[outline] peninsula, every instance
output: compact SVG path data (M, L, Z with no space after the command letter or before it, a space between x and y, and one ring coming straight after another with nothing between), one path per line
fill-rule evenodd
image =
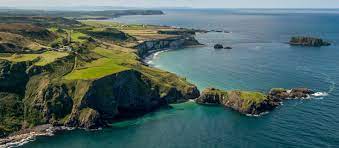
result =
M149 52L156 49L171 47L179 48L199 44L191 34L181 34L175 35L158 32L176 31L176 28L158 26L142 25L129 25L107 22L85 21L81 22L57 17L6 17L5 23L0 23L0 70L0 114L0 136L2 137L19 130L33 127L44 124L51 124L55 126L63 126L89 128L95 128L107 126L111 122L117 119L133 117L152 111L162 106L197 98L199 94L198 89L183 78L179 77L174 74L146 66L141 62L141 58ZM180 28L179 32L186 32Z

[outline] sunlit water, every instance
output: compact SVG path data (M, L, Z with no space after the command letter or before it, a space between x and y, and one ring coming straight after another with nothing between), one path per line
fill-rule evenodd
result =
M140 118L114 124L112 128L89 132L80 130L64 132L51 137L41 137L23 147L117 147L132 148L140 147L151 148L189 148L222 147L339 147L339 91L337 87L339 80L339 49L337 45L339 41L339 13L335 10L245 10L229 10L175 10L166 11L166 15L160 16L130 16L113 20L128 23L158 24L201 29L214 29L231 31L233 33L216 33L198 34L196 38L207 46L203 47L183 49L159 53L150 63L154 66L177 74L186 78L201 89L208 87L215 87L223 89L232 89L253 90L266 92L273 87L291 88L296 87L307 87L320 92L325 92L329 95L316 97L310 100L294 100L288 101L267 115L260 117L247 117L231 110L220 107L199 106L191 102L175 105L170 109L163 109ZM294 35L310 35L330 40L334 44L328 47L314 48L292 47L285 43ZM234 48L230 50L213 50L214 43L221 43Z

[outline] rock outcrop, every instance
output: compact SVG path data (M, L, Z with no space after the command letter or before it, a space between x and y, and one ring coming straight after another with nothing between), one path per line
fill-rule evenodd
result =
M181 35L172 38L162 39L153 40L145 41L141 43L134 47L135 48L137 49L137 52L140 57L145 57L149 55L151 51L166 49L175 49L187 47L191 46L202 45L193 37L195 36L187 35Z
M273 89L266 95L262 93L258 92L240 91L225 91L213 88L209 88L204 90L199 98L195 99L198 104L217 105L222 105L244 114L258 115L271 110L280 105L280 102L287 99L294 98L306 98L315 92L311 90L306 88L296 88L291 90L283 89Z
M191 35L195 35L197 31L196 30L182 29L177 29L175 30L162 30L158 31L159 34L163 34L174 35L186 35L184 36Z
M292 37L290 41L289 42L290 45L307 46L319 47L322 46L327 46L332 45L328 42L323 40L323 39L311 37L297 36L299 37Z
M272 88L268 94L268 98L275 101L276 102L280 102L287 99L305 98L308 98L310 95L315 93L315 92L309 89L305 88L296 88L289 90L282 88Z
M219 44L215 44L214 47L214 49L223 49L224 48L223 45Z
M214 49L232 49L232 47L228 46L224 46L221 44L215 44L214 47Z
M222 105L244 114L250 114L257 115L262 113L273 109L273 108L278 105L274 102L268 99L267 96L259 92L237 91L225 91L213 88L209 88L205 90L204 90L199 98L195 99L198 104L211 104Z

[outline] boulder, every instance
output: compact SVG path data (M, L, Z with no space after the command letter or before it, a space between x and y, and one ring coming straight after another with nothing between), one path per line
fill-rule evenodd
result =
M215 44L214 47L214 49L223 49L224 48L223 45L219 44Z

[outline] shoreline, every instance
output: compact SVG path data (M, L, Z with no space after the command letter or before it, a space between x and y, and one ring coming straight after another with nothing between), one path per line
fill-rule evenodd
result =
M28 129L24 129L6 136L7 137L0 138L0 148L5 147L18 147L26 144L33 141L38 137L47 136L47 137L54 136L56 132L69 131L74 130L79 128L73 127L58 126L54 126L51 124L45 124L43 125L35 126L35 127ZM170 48L155 50L149 51L146 56L141 57L141 62L142 62L147 65L145 66L154 67L149 62L153 60L157 55L163 52L165 52L173 50L178 50L188 48L193 48L202 46L206 46L204 45L196 45L194 46L186 46L182 48L174 49L170 49ZM193 100L189 100L184 102L180 102L179 104L187 102L196 102ZM97 128L99 129L93 129L95 130L99 130L102 128ZM88 130L90 129L86 129L84 130Z
M201 44L199 45L195 45L187 46L180 48L175 49L169 48L167 48L155 50L147 51L149 52L145 55L141 57L140 58L142 63L146 64L148 66L153 67L155 66L152 66L150 62L152 62L160 53L176 50L180 50L188 48L194 48L203 47L207 45Z
M70 130L74 130L76 128L61 126L54 126L50 124L43 124L45 125L41 125L28 129L24 129L15 133L13 133L6 137L2 138L0 138L0 147L18 147L28 143L35 140L37 137L46 136L54 136L55 133L58 132Z

